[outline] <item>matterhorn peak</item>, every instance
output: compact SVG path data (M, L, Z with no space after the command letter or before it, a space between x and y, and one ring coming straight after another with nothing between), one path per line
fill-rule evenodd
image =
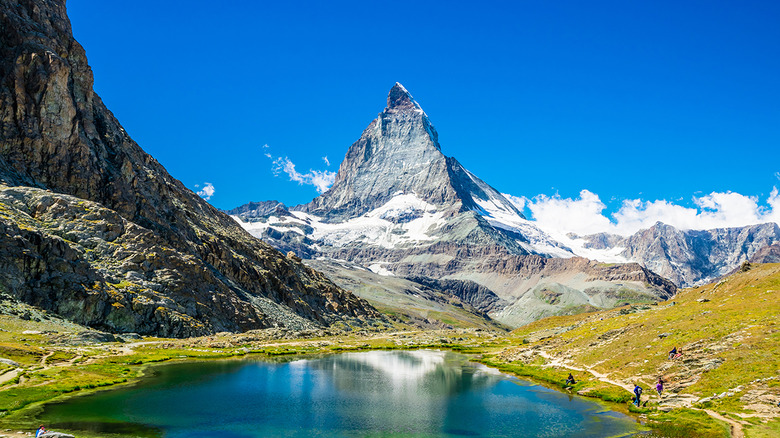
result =
M396 83L388 94L387 107L363 132L360 138L349 148L330 189L308 204L295 208L317 215L334 222L349 220L384 206L398 196L413 193L416 200L440 210L462 210L485 211L495 204L499 210L522 219L522 214L498 192L462 167L455 159L444 156L438 143L438 134L419 105L402 84Z
M387 99L387 106L386 111L400 111L409 109L422 111L420 106L404 86L398 82L396 82L389 92Z

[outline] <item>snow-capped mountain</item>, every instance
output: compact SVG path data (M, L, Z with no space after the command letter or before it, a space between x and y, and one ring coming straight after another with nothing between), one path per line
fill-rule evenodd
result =
M329 221L345 221L383 206L399 195L413 195L418 199L434 206L441 210L456 206L461 209L478 209L480 204L493 204L518 216L523 216L512 204L494 189L470 173L455 159L444 155L438 142L438 134L425 112L401 84L396 83L389 92L386 108L364 131L359 140L350 147L339 169L335 182L329 190L309 203L296 208L324 218Z
M678 286L685 287L701 284L729 273L743 262L757 255L772 261L770 245L780 243L780 227L774 223L769 223L740 227L705 230L681 230L659 222L652 227L627 237L602 233L575 239L584 243L583 248L592 252L598 260L598 255L611 253L628 261L638 262L655 272L675 282Z
M474 282L496 294L505 305L492 307L490 314L511 325L527 322L543 316L635 301L651 301L670 296L675 290L672 284L637 264L609 266L576 257L572 250L554 239L533 224L502 194L462 166L456 159L443 155L436 130L427 115L402 85L397 83L390 90L386 107L348 150L332 187L309 203L288 209L274 202L243 206L228 212L252 234L283 250L294 251L301 257L347 261L369 268L377 274Z
M452 219L464 214L476 220L467 226L470 232L503 234L504 243L514 254L537 254L546 256L569 257L575 255L537 228L502 194L467 170L454 158L445 156L441 151L437 132L427 115L402 85L397 82L389 92L386 108L364 131L360 138L349 148L332 187L309 203L292 209L310 214L309 220L321 222L315 229L315 239L338 245L356 241L391 248L402 247L443 238L451 240L455 237L450 229L454 224ZM324 223L339 224L329 228Z

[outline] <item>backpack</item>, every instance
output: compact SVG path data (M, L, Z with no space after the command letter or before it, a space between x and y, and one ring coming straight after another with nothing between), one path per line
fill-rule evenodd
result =
M634 391L637 395L641 395L642 391L643 391L642 387L636 386L634 390Z

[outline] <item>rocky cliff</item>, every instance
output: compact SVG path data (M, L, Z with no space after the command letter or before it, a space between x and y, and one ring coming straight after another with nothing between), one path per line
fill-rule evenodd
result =
M750 259L750 262L757 263L780 263L780 242L767 246L766 246L756 251Z
M165 336L189 336L225 330L238 331L275 325L302 326L325 325L337 322L355 325L380 315L364 301L335 286L323 276L250 236L233 221L197 196L170 175L156 160L144 152L128 135L93 90L92 74L82 47L73 39L64 0L0 0L0 215L2 219L0 292L85 324L113 330Z

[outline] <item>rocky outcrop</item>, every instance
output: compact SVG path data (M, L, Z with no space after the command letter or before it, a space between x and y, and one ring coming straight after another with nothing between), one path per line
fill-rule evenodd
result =
M332 284L323 276L248 235L231 218L211 206L172 177L156 160L144 152L128 135L92 89L92 75L83 48L73 39L63 0L0 0L0 212L3 218L0 245L3 266L0 287L7 294L101 329L167 336L188 336L224 330L237 331L279 325L324 325L340 322L354 324L380 316L370 305Z
M755 252L750 259L750 262L755 263L780 263L780 242L764 247Z
M407 279L426 287L444 291L450 295L457 297L462 301L483 312L487 313L498 310L508 305L491 290L472 281L454 280L438 280L427 277L410 277Z
M637 262L651 270L673 281L682 288L702 283L726 274L738 267L742 262L753 257L763 257L761 251L765 248L780 242L780 227L774 223L770 223L741 227L706 230L681 230L659 222L649 229L642 230L629 237L602 234L584 237L590 242L585 246L598 249L624 248L620 255L629 260ZM767 260L771 260L772 251L770 247L766 251Z

